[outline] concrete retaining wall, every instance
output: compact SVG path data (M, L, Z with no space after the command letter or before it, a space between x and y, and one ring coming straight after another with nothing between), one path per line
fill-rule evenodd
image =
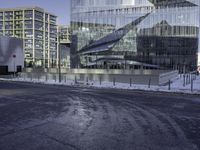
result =
M163 85L170 81L171 82L172 82L176 79L177 79L179 72L177 71L169 71L171 72L161 73L159 76L159 85Z
M88 69L76 69L66 70L62 69L62 79L73 80L82 81L86 82L89 81L96 81L101 82L99 81L113 82L113 81L121 83L130 83L130 81L134 84L143 84L148 85L150 81L152 86L153 85L159 85L166 84L169 80L173 81L171 80L175 78L179 75L177 71L169 71L171 72L164 70L108 70ZM59 77L57 69L52 69L48 70L41 71L26 70L27 72L22 74L25 76L29 78L47 78L50 80L58 80Z

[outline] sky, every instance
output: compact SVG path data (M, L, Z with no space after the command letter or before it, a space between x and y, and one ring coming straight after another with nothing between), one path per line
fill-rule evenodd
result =
M58 15L58 24L63 25L69 25L70 23L70 0L0 0L0 8L8 8L19 7L36 6L43 8L46 11L56 15L57 17Z

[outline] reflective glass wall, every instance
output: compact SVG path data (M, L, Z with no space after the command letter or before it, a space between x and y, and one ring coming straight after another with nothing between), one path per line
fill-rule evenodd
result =
M198 62L199 36L199 0L118 0L72 0L72 9L71 24L73 32L72 43L72 67L91 68L129 69L137 69L142 67L148 69L177 69L183 72L186 70L193 70L197 69Z

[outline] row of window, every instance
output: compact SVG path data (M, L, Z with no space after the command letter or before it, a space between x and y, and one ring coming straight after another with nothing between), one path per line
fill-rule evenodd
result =
M50 22L52 24L56 24L57 17L56 19L56 17L51 15L45 14L45 15L44 17L44 13L36 11L35 12L34 14L33 11L25 11L24 16L25 21L27 19L33 19L33 15L35 15L35 19L41 21L43 21L45 19L46 22ZM15 19L16 20L23 20L23 15L22 11L21 13L17 15L18 14L11 12L7 12L9 13L5 12L3 15L3 12L0 12L0 20L4 20L7 21Z

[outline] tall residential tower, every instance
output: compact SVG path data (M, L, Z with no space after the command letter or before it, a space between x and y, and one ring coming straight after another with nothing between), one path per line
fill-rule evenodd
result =
M23 40L24 45L23 45L25 53L25 66L28 67L52 67L56 66L57 49L56 45L57 31L56 23L57 18L55 15L45 12L42 8L36 7L31 7L29 8L24 8L4 9L0 9L0 35L10 36L13 37L22 38Z

